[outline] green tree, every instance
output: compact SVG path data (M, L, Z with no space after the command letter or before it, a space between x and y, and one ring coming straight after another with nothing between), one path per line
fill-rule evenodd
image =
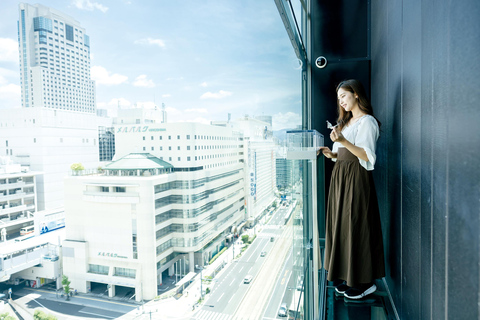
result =
M41 310L37 310L39 309L35 310L33 318L35 319L33 320L57 320L57 317L56 317L51 314L47 314Z
M66 275L63 275L62 278L62 284L64 288L64 291L66 295L66 300L69 300L70 287L70 283L71 283Z
M84 166L80 163L73 163L70 168L72 169L70 170L77 171L81 171L85 169Z
M242 235L242 238L241 238L244 244L248 243L249 239L249 235Z
M4 312L6 313L1 313L0 316L0 320L14 320L17 318L10 316L8 312Z

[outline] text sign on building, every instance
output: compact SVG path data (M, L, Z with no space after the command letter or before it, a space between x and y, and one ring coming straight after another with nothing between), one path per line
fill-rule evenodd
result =
M116 133L128 133L149 132L159 132L166 131L166 129L164 128L149 128L149 126L120 126L122 127L118 127Z
M98 252L98 256L108 257L115 258L122 258L127 259L127 257L118 255L117 253L100 252Z

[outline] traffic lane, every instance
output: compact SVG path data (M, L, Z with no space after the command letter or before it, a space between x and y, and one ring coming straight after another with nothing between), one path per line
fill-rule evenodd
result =
M114 319L123 316L125 313L116 312L92 307L86 307L81 305L71 304L72 303L54 301L41 298L36 298L38 299L33 299L24 304L30 309L38 308L39 306L58 313L74 316L83 317L87 315L91 318L108 319Z
M230 314L234 314L249 288L257 279L257 277L267 256L261 258L260 254L262 251L266 251L268 256L268 253L273 246L273 242L270 241L270 237L262 239L267 242L262 246L257 247L263 249L256 251L256 254L254 254L250 257L246 257L249 261L255 258L255 262L247 273L253 276L253 281L249 284L244 284L239 287L235 296L230 297L224 309L223 313ZM256 263L257 261L262 263Z
M292 271L292 251L291 249L284 262L284 265L281 272L271 296L268 304L265 310L264 317L271 318L276 318L278 315L278 311L281 304L285 302L288 306L289 299L288 301L284 296L287 288L291 287Z
M243 256L235 263L235 267L228 271L222 280L209 299L205 310L233 314L247 291L250 284L245 284L244 280L247 275L251 275L254 277L253 282L263 263L257 263L259 260L261 252L267 250L266 248L274 245L270 243L269 239L264 238L260 238L255 241Z
M277 211L272 218L269 223L271 225L284 225L285 223L285 215L288 213L289 207L283 208L283 207L278 210Z
M257 275L252 273L252 267L256 262L257 260L253 252L257 252L257 248L264 248L268 243L267 239L259 239L253 243L245 255L231 265L233 267L226 271L224 276L219 280L217 285L214 289L206 304L209 306L204 309L221 313L226 306L225 301L231 301L235 296L244 294L243 290L241 290L245 276L250 274L253 276Z

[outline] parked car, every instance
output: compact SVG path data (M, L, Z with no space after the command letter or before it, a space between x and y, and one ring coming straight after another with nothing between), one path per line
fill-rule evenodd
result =
M247 284L248 284L252 281L253 277L252 275L247 275L244 279L244 283Z
M287 315L287 307L286 303L282 303L280 307L278 312L278 316L282 317L286 317Z
M270 240L272 242L274 242L275 238L273 237L271 237Z
M267 256L266 255L266 251L262 251L260 256L263 257Z

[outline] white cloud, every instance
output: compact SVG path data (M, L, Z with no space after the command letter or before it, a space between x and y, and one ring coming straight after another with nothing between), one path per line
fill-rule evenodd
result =
M165 43L163 40L159 39L147 38L143 38L145 39L140 39L135 41L134 43L136 44L149 45L156 45L163 48L165 47Z
M185 112L190 113L194 112L199 113L208 113L207 109L205 108L192 108L190 109L186 109Z
M114 98L112 99L108 102L101 102L97 103L97 107L103 109L111 109L119 107L117 106L123 107L127 107L131 106L131 102L126 99L122 97L123 98Z
M206 87L209 85L205 82L203 82L199 85L202 87Z
M97 104L97 108L100 109L107 109L108 111L108 115L111 117L116 117L117 115L117 111L119 107L122 108L130 107L131 106L131 102L126 99L122 97L120 98L114 98L112 99L108 102L98 102Z
M0 86L0 108L5 108L20 107L21 103L21 88L19 85L13 84L6 84L8 85L4 85Z
M272 120L272 124L273 130L289 129L293 129L297 127L299 125L301 125L302 121L301 115L293 112L291 112L281 113L281 112L274 115L273 114Z
M184 113L177 109L172 107L166 107L165 110L167 113L167 117L174 116L179 116L183 114L184 114Z
M117 85L123 83L125 83L128 79L128 77L123 75L117 74L112 74L103 67L99 66L93 66L91 69L91 76L92 80L95 80L97 84L112 85Z
M8 84L4 86L0 86L0 94L6 94L12 96L16 96L20 97L21 93L21 88L19 85L13 84Z
M136 108L154 109L155 107L159 108L158 107L153 101L139 101L135 104Z
M185 121L178 121L181 122L192 122L205 124L210 125L211 122L212 121L201 117L196 117L198 118L183 120Z
M207 92L203 94L200 98L201 99L219 99L227 97L232 95L232 92L221 90L217 93Z
M162 98L167 98L171 97L171 94L164 94L163 93Z
M155 83L150 79L147 79L147 75L141 75L137 77L133 83L134 86L139 87L144 87L151 88L155 87Z
M8 38L0 38L0 61L3 62L18 62L19 57L18 48L18 42L15 40Z
M108 7L105 6L97 2L93 2L89 0L72 0L72 4L79 9L84 10L92 11L96 9L104 13L108 10Z

